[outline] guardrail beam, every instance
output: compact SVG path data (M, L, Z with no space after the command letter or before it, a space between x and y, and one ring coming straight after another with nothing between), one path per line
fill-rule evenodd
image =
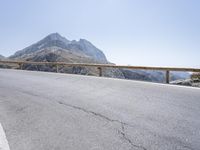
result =
M40 65L52 65L56 66L56 72L59 72L59 66L65 66L69 67L72 66L77 67L75 66L86 67L96 67L99 71L99 76L102 76L102 69L107 67L108 68L124 68L129 69L146 70L153 70L166 71L166 83L169 83L170 81L170 71L175 71L192 72L200 72L200 68L186 68L168 67L155 67L137 66L126 66L122 65L104 64L100 64L82 63L75 63L57 62L40 62L22 61L1 61L0 59L0 63L3 64L17 64L19 65L19 69L23 69L23 65L25 64Z

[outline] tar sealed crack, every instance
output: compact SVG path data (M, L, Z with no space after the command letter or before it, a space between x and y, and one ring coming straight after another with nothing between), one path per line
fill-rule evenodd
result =
M115 122L120 124L121 126L121 130L118 130L118 132L126 142L130 144L132 148L136 148L144 150L148 150L146 148L139 145L134 144L131 140L131 139L128 138L125 132L125 126L128 126L133 127L133 126L127 123L123 122L119 120L112 119L106 116L99 113L97 113L93 111L88 110L84 108L77 106L76 106L69 104L59 101L58 103L62 105L64 105L71 108L76 109L80 111L82 111L89 114L99 117L107 121L111 122Z

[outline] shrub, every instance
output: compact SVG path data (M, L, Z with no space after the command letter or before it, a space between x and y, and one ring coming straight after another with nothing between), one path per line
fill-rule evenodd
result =
M196 79L200 80L200 72L196 73L194 73L191 75L191 79Z

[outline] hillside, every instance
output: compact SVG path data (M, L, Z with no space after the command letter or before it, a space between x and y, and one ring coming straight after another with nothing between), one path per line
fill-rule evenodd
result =
M122 71L123 74L126 79L130 79L148 81L161 83L165 82L165 71L146 70L140 70L124 69L119 70ZM179 72L171 71L170 74L170 80L173 81L181 79L186 79L190 78L190 74L186 72Z

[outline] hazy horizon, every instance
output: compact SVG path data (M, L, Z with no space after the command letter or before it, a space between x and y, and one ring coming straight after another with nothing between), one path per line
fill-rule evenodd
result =
M1 32L0 39L0 55L9 56L22 49L35 43L51 33L57 32L63 36L70 40L78 40L81 38L86 39L104 52L109 61L118 64L125 65L148 66L163 66L186 67L200 67L200 63L199 59L200 53L200 1L194 0L189 1L183 0L170 0L166 1L156 0L151 1L144 0L140 1L132 0L100 0L102 1L87 0L83 1L79 0L68 1L62 0L38 0L32 1L18 0L20 1L2 0L0 8L1 25L0 32Z

